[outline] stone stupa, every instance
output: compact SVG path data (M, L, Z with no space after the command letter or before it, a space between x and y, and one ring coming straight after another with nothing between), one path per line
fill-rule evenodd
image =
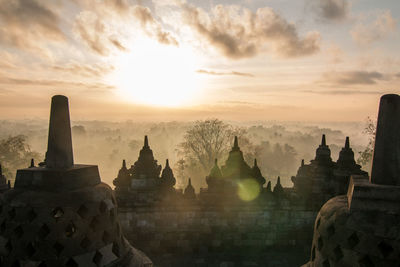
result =
M5 193L0 200L0 266L9 267L100 267L121 267L152 266L152 262L141 252L132 247L123 236L117 214L117 204L111 188L106 184L101 182L97 166L74 164L69 113L68 97L57 95L52 98L49 128L48 145L45 161L36 167L18 170L14 188Z

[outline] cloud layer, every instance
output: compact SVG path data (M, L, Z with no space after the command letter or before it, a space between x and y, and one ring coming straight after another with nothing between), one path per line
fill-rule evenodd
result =
M12 1L6 0L0 0L0 20L1 24L0 33L0 44L1 44L25 50L41 50L41 47L39 43L41 40L50 41L64 41L66 37L60 27L61 19L51 4L45 5L37 0L16 0Z
M341 21L347 18L350 12L350 4L348 0L308 0L307 3L312 11L314 11L318 19L325 21Z
M220 76L231 75L239 76L250 77L254 77L254 75L250 73L236 72L238 71L222 72L210 71L202 69L200 69L196 71L197 73L204 74Z
M392 16L391 12L387 9L386 11L379 13L374 21L369 23L365 21L360 22L352 29L351 34L353 39L357 44L362 45L368 45L372 43L385 38L391 33L395 31L397 22Z
M323 81L334 84L343 85L368 85L375 84L379 81L386 80L385 75L379 72L375 71L370 72L366 71L349 71L347 72L331 72L323 74Z
M216 5L209 14L203 9L187 4L182 5L183 11L184 21L212 46L222 53L225 56L233 59L237 59L255 56L259 53L268 50L275 52L280 56L288 58L293 57L297 57L314 54L320 50L320 34L317 32L308 32L305 37L300 37L294 24L290 23L272 9L267 7L257 9L256 13L248 9L237 6L232 6Z

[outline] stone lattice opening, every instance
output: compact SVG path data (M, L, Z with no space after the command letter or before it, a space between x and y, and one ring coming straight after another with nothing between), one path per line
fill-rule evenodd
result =
M12 240L8 240L6 244L5 243L5 247L9 253L12 251L13 247L11 241Z
M360 267L372 267L376 266L374 264L368 255L366 256L365 256L359 260Z
M8 213L10 219L13 220L14 219L16 215L16 211L15 208L12 208Z
M84 204L80 206L77 212L82 219L86 219L88 217L89 211L87 207Z
M27 257L32 257L36 252L35 248L34 247L30 242L25 248L25 253L29 256Z
M111 209L110 212L110 216L109 214L110 220L111 221L109 222L114 223L115 219L115 209Z
M315 256L316 253L315 250L315 246L314 245L312 249L311 260L314 261L315 259L316 254Z
M57 208L53 209L52 213L52 217L57 220L61 218L64 214L63 208L62 210L60 207L55 207Z
M106 231L104 231L102 238L103 243L106 244L110 243L111 241L111 235Z
M66 262L65 266L68 267L77 267L79 266L77 262L72 258L71 258Z
M392 246L384 241L383 241L378 244L378 248L383 256L383 257L387 258L394 250Z
M57 242L53 245L54 250L56 251L56 255L59 257L64 249L64 246Z
M100 265L103 257L103 255L98 251L97 250L94 256L92 261L98 266Z
M5 221L0 225L0 229L1 233L4 233L6 229L6 225Z
M96 218L98 217L94 217L91 222L89 226L90 227L92 231L96 231L100 223L98 219Z
M316 229L320 228L319 227L321 222L321 218L318 218L316 226Z
M118 257L120 257L120 250L119 245L115 242L114 241L112 248L112 252Z
M83 249L87 249L91 244L90 240L86 237L88 236L85 236L80 243L80 245Z
M67 226L65 230L65 234L67 237L71 237L75 234L76 230L76 228L72 221L67 225Z
M318 250L321 250L323 247L323 240L321 236L318 238L318 245L317 243L318 247Z
M49 227L45 224L43 224L39 230L38 232L38 236L42 239L44 239L50 232L50 231Z
M331 266L328 259L326 259L323 263L323 267L330 267Z
M341 248L339 247L341 246L336 246L334 250L333 251L335 260L338 261L344 257L342 256L344 256Z
M23 228L20 226L19 226L15 228L13 232L14 232L14 233L17 238L21 238L24 233Z
M105 213L107 210L107 204L103 201L101 201L99 207L100 214L101 213Z
M30 223L31 222L37 217L37 216L36 212L32 209L28 212L27 216Z
M353 234L349 236L347 240L348 242L349 247L352 249L357 245L360 241L357 234L356 233L355 231Z
M330 225L327 229L328 236L330 237L335 234L335 227L332 225Z

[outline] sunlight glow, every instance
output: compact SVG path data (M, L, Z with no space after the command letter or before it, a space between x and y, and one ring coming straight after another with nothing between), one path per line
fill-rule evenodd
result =
M243 179L245 180L239 182L238 185L238 195L242 201L251 201L257 198L260 193L260 187L256 180L250 179Z
M122 53L116 58L115 67L111 82L117 86L120 97L131 102L142 104L157 106L186 106L192 104L200 93L201 85L201 77L196 72L199 62L191 48L183 46L164 45L152 40L144 38L145 39L136 40L129 49L129 53Z

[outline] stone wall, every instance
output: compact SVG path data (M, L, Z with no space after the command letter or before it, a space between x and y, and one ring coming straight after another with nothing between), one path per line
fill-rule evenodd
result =
M215 206L203 205L197 202L190 205L163 205L155 207L119 207L119 218L125 235L137 248L145 252L157 266L291 266L300 266L308 261L309 257L314 223L317 211L308 209L292 203L284 203L280 205L257 205Z

